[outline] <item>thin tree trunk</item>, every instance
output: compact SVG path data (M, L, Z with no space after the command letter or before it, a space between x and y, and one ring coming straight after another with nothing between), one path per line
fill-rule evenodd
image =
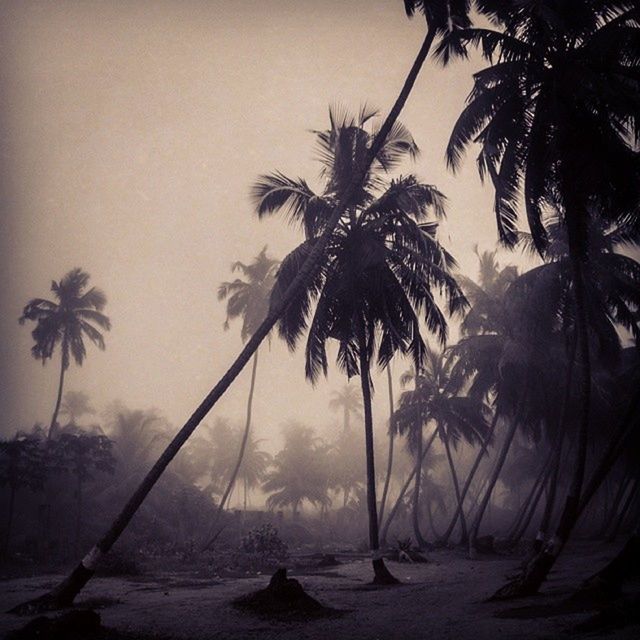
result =
M404 496L415 476L416 466L414 466L411 472L405 481L401 489L393 507L382 530L381 537L381 545L382 547L386 546L387 536L390 525L396 515ZM422 463L423 463L437 435L437 431L434 431L423 450L422 459Z
M245 427L237 460L225 491L222 496L214 517L213 527L214 533L211 533L206 543L202 549L207 551L220 534L216 530L227 500L231 503L230 499L243 459L250 431L252 414L252 409L258 361L258 350L256 350L253 359L253 364L251 376L249 393L247 403Z
M540 480L534 495L529 501L528 508L524 513L522 519L510 537L510 542L513 544L517 543L525 534L533 518L545 488L550 472L547 464L539 479Z
M460 491L459 484L450 448L449 440L447 435L443 433L442 435L444 440L445 450L452 478L457 503L460 514L461 529L462 535L462 540L465 541L468 539L468 534L466 522L462 506L463 499Z
M611 530L611 523L617 516L619 512L619 508L625 494L633 479L631 476L630 468L625 472L618 485L619 485L614 498L610 507L605 506L603 510L605 513L604 521L601 528L596 535L596 538L607 538L607 532Z
M509 429L506 436L498 459L491 475L487 489L469 531L469 555L472 559L476 557L476 541L482 520L491 498L492 493L498 480L506 459L512 442L518 426L518 415L511 422Z
M47 439L50 440L53 436L55 432L57 419L60 407L62 398L66 366L66 357L64 351L64 345L63 347L61 357L61 365L60 370L58 390L56 402L48 431Z
M358 344L361 386L363 398L366 453L367 500L369 523L369 546L371 550L375 584L395 584L399 582L387 569L380 551L378 525L376 491L372 409L370 376L367 340L362 319L358 319Z
M447 543L454 529L460 515L464 513L463 509L464 501L477 471L491 441L493 437L498 419L498 412L495 411L488 435L483 443L479 452L469 473L461 494L461 501L457 506L456 511L445 533L439 542L443 545Z
M12 611L26 613L69 606L94 573L100 558L109 551L126 527L167 466L200 423L213 407L239 374L285 310L314 274L324 253L325 248L353 195L360 186L396 121L409 96L421 69L429 53L436 34L435 29L429 27L424 40L397 99L375 138L361 167L356 171L333 211L324 231L312 249L297 275L281 298L273 303L267 317L260 325L227 371L194 412L160 456L104 535L67 577L50 591L37 599L19 605Z
M626 413L610 441L606 451L593 471L581 497L577 509L573 511L571 520L560 523L566 528L563 533L570 532L603 483L614 464L621 454L638 425L639 419L638 413L640 402L640 394L634 394ZM504 600L527 596L535 594L548 575L556 560L567 542L568 535L561 537L557 535L528 563L521 574L496 591L490 600Z
M394 447L395 432L392 428L393 415L394 411L394 407L393 384L391 372L391 362L386 367L387 374L389 405L389 442L386 474L382 497L380 507L378 523L380 528L383 519L392 471Z
M420 529L420 499L419 501L422 475L422 466L423 456L422 454L423 444L422 425L417 435L414 476L415 480L414 485L414 491L412 503L412 525L417 544L420 549L426 548L427 544L422 535Z

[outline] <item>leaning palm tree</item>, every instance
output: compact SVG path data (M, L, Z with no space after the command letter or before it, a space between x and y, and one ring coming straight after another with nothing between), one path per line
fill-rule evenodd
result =
M166 468L201 422L231 385L287 308L304 288L312 280L324 257L324 250L347 208L350 200L356 193L365 179L372 164L378 156L408 99L420 72L430 52L436 36L443 36L459 26L449 18L451 11L432 11L435 6L449 7L454 4L454 0L432 0L428 7L422 1L428 30L398 95L385 120L370 143L362 162L353 174L345 192L331 213L322 234L304 261L297 276L292 281L289 289L270 310L268 315L251 337L224 375L201 402L170 443L104 534L68 576L50 591L35 599L18 605L14 610L18 612L31 612L68 606L91 578L102 556L110 550L127 526ZM418 6L418 2L406 6L409 13Z
M590 312L585 290L588 277L588 231L590 219L600 217L610 223L618 219L630 219L637 234L639 156L634 148L640 129L637 74L638 44L638 8L632 3L613 0L587 0L581 3L564 3L548 0L532 3L507 3L493 14L501 29L464 29L452 35L444 54L466 53L468 43L479 44L492 65L477 73L469 102L455 126L448 146L447 159L454 168L459 165L464 149L474 140L482 145L478 160L481 173L490 175L496 191L495 207L501 240L512 246L518 240L517 207L523 198L531 234L538 250L543 253L548 240L543 221L549 209L558 212L567 232L576 321L578 382L581 396L580 426L577 439L577 453L563 518L553 540L533 564L527 576L503 593L507 596L534 592L545 578L576 523L586 466L591 388L591 361L587 320Z
M432 212L436 219L444 217L444 197L435 187L422 183L413 174L388 181L385 175L406 158L416 157L417 148L409 132L397 122L357 193L349 199L348 207L326 248L323 264L308 285L285 311L278 325L281 337L294 350L305 330L310 329L306 345L306 376L313 384L328 368L326 345L331 338L338 343L337 363L348 378L359 375L364 406L369 524L369 537L376 583L395 582L379 554L377 506L376 498L370 367L375 358L384 368L396 353L409 354L417 368L422 366L426 348L420 334L419 317L423 316L428 328L442 341L446 340L447 322L433 295L435 289L448 301L448 313L457 314L464 306L465 300L451 272L455 262L436 239L437 223L428 219ZM305 229L306 240L283 260L274 289L275 299L288 289L301 264L317 242L330 212L348 187L353 173L362 162L375 135L374 112L364 107L356 117L330 108L330 129L316 132L325 186L321 193L315 195L304 181L291 179L279 173L263 176L253 189L259 216L283 209Z
M227 318L225 322L225 329L229 329L229 321L238 318L242 318L241 337L244 342L250 338L267 316L269 309L269 301L275 280L275 275L280 261L267 256L266 245L251 264L237 262L232 265L232 271L241 271L245 279L238 278L231 282L223 282L218 289L218 300L227 300ZM258 362L258 348L253 354L253 363L249 393L247 403L245 426L235 466L233 468L226 488L220 501L216 518L220 515L234 487L244 456L250 432L253 400Z
M32 299L24 308L19 321L21 325L28 320L37 323L31 334L35 342L31 350L33 357L42 361L43 365L52 358L57 345L61 350L60 374L57 397L48 432L48 440L52 437L55 431L62 398L65 373L71 364L71 356L80 367L87 353L83 338L87 337L103 351L106 343L100 330L109 330L111 326L109 318L102 313L106 302L106 296L101 290L93 287L87 290L90 275L79 268L75 268L67 273L59 282L52 281L51 288L56 301L39 298Z
M237 476L242 480L243 492L243 505L245 512L247 508L247 493L257 487L266 477L267 470L271 463L272 457L269 453L261 449L260 445L263 440L258 440L250 436L247 441L241 467Z

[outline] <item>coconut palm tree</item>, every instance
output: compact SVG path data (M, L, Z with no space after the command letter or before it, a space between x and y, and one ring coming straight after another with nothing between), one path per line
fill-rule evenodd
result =
M238 318L242 318L241 337L243 342L249 339L268 315L270 298L279 261L267 256L266 245L251 263L247 265L239 261L232 265L232 271L241 271L245 279L238 278L231 282L223 282L218 289L218 300L227 300L227 318L225 322L225 329L229 329L229 321ZM232 470L227 486L220 500L217 517L223 509L232 491L242 464L249 437L258 360L258 348L253 354L253 364L247 405L245 426L236 463Z
M73 424L77 424L78 419L86 415L95 415L96 410L92 407L88 393L80 391L67 391L64 395L60 408L59 415L64 416L68 423Z
M50 591L35 599L21 604L13 609L17 612L30 612L68 606L91 578L102 556L111 549L168 465L201 422L234 381L286 309L313 278L324 257L324 250L347 208L351 198L356 194L378 156L408 99L436 37L445 35L457 26L450 18L451 11L429 11L437 4L447 7L453 4L453 0L432 0L428 7L422 2L427 24L427 30L424 39L395 101L383 123L370 143L363 160L352 175L346 190L328 218L324 231L306 257L297 276L292 280L289 290L271 307L268 315L246 344L224 375L201 402L170 443L108 529L70 574ZM419 6L416 2L406 6L409 14Z
M393 425L399 434L416 432L415 439L419 441L416 450L416 485L414 489L414 509L417 509L420 484L422 453L421 446L423 425L434 423L434 433L438 435L444 446L461 519L463 538L466 538L466 524L462 510L462 498L457 474L451 451L452 446L456 448L461 438L471 445L480 444L486 440L489 429L487 417L490 413L489 407L481 400L473 396L462 395L460 380L453 375L454 359L443 351L428 349L424 366L417 376L412 372L405 374L405 381L414 378L415 389L406 391L402 394L398 409L394 415ZM416 537L419 541L421 537L417 523L417 516L414 512L414 525Z
M270 494L267 499L268 508L291 506L294 518L298 516L300 506L305 499L315 506L328 506L330 502L327 491L329 481L327 459L328 448L314 436L313 430L298 423L290 423L284 427L285 444L282 450L274 456L272 468L267 474L262 487L264 491Z
M81 367L87 352L83 338L87 337L103 351L106 343L100 330L109 330L111 326L109 318L102 313L106 303L106 297L101 290L93 287L87 290L90 276L79 268L70 270L59 282L52 281L51 288L56 301L39 298L32 299L24 308L19 321L22 325L28 320L37 323L31 334L35 342L31 350L33 357L42 361L43 365L51 358L58 344L61 350L61 360L58 393L48 433L49 440L54 432L62 398L64 377L72 358Z
M639 158L632 145L640 129L637 75L637 8L630 3L601 0L586 1L579 4L545 1L514 4L495 14L503 29L466 29L452 35L448 52L459 50L464 54L469 43L479 44L485 57L496 62L475 75L475 84L468 104L456 124L448 146L447 159L454 168L458 166L464 149L474 140L482 145L478 160L481 173L490 175L496 191L495 207L501 240L513 246L517 239L517 207L522 194L529 226L536 246L542 252L548 241L543 219L549 208L559 213L567 231L576 320L578 369L582 403L576 462L558 540L566 541L575 523L585 472L591 389L590 359L585 286L589 261L587 236L590 218L601 217L610 222L624 217L632 220L637 231ZM535 574L545 577L563 545L555 542L547 557L539 561Z
M375 479L370 367L377 351L377 363L384 368L395 353L409 354L418 368L422 365L426 348L420 335L419 316L423 316L428 328L442 341L446 339L447 325L444 314L435 302L432 291L439 290L448 302L449 313L457 313L464 307L464 298L451 273L454 261L436 239L436 223L427 219L432 211L436 219L444 216L444 197L435 187L420 182L412 174L385 182L385 175L402 160L416 155L417 148L409 132L397 122L358 192L350 199L348 208L325 250L324 263L309 284L286 310L278 324L280 335L293 350L305 329L309 328L306 350L306 376L312 383L329 368L325 346L331 338L338 342L338 364L348 377L360 376L364 404L370 546L374 556L375 579L379 582L393 580L377 551L379 547ZM302 180L295 181L279 173L263 176L253 189L259 215L264 215L283 209L305 228L306 240L283 260L274 289L276 299L286 290L326 224L326 215L341 198L353 172L363 160L374 136L370 126L376 113L364 107L356 117L330 109L330 130L316 132L325 185L323 192L316 196ZM306 193L304 200L299 199L301 190Z
M260 445L263 440L258 440L249 435L246 445L241 467L238 473L238 476L242 482L243 490L243 504L245 512L247 508L247 495L249 491L257 487L265 480L267 471L272 461L272 456L267 452L260 449Z
M329 403L330 409L334 411L342 410L343 414L343 429L344 433L350 432L352 414L358 417L362 414L362 400L356 389L353 385L346 384L339 390L333 392Z

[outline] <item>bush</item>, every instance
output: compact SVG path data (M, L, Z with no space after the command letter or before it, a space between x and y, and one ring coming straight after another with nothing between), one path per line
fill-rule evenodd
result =
M258 556L262 563L268 564L275 561L280 562L288 557L288 548L286 544L280 537L276 528L269 523L267 523L249 531L241 540L241 550L251 555Z

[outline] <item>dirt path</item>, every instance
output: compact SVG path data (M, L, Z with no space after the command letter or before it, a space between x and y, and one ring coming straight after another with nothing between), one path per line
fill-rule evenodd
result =
M469 561L459 552L443 551L429 555L432 561L424 566L390 563L391 571L405 583L397 588L373 589L366 585L372 575L368 563L361 561L342 565L315 575L296 575L308 592L323 604L344 611L341 617L308 621L275 622L250 616L235 609L230 603L236 597L265 586L269 576L212 581L192 578L188 573L176 573L136 579L106 578L93 580L78 603L89 602L98 607L104 625L118 630L150 637L191 640L271 638L282 640L310 640L350 638L354 640L391 639L467 640L500 639L550 639L562 637L577 623L589 617L583 614L523 620L496 618L494 614L509 607L504 604L486 604L481 601L501 584L518 562L513 558L493 558ZM556 602L615 553L618 548L609 546L587 555L579 550L567 553L548 583L543 595L520 601L512 606ZM3 610L40 593L56 581L56 576L37 577L0 582L0 603ZM636 626L604 635L591 634L578 637L619 639L640 637L640 628ZM0 614L0 636L24 624L26 620L6 614Z

